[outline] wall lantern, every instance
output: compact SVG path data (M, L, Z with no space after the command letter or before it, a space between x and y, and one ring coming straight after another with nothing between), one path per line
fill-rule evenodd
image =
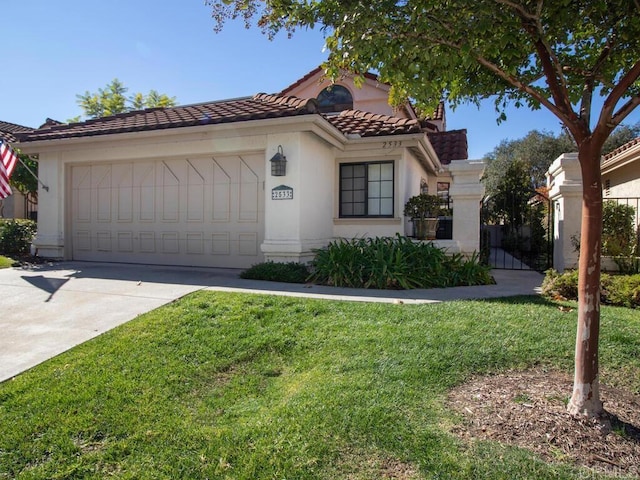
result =
M271 172L272 176L286 176L286 166L287 160L283 153L283 148L279 144L277 153L270 159L271 165Z

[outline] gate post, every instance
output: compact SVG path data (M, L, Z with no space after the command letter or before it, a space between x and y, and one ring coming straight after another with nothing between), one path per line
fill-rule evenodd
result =
M449 193L453 206L452 236L461 253L468 254L475 252L480 252L480 204L484 194L484 185L479 181L487 164L481 160L454 160L449 165L449 171L452 177L452 185Z
M547 185L549 189L549 196L553 210L554 228L553 257L553 266L557 271L562 272L566 269L578 268L578 253L572 244L571 238L579 236L581 228L582 196L582 183L580 167L577 153L565 153L559 157L552 163L547 172Z

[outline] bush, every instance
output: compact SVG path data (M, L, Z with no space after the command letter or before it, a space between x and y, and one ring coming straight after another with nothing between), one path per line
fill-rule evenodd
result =
M555 270L551 269L547 271L541 287L541 294L548 297L563 297L569 299L577 299L578 293L578 270L570 270L560 274Z
M303 264L293 262L285 263L269 262L259 263L240 273L240 278L257 280L276 281L290 283L304 283L308 278L310 273L308 267Z
M432 243L415 242L399 235L393 238L383 237L333 241L325 248L316 251L316 256L312 264L312 281L334 286L360 288L399 289L427 288L485 284L492 283L488 267L480 263L477 254L468 260L461 255L447 256L444 250L436 247Z
M9 220L4 220L0 222L0 253L7 254L17 254L21 255L29 253L31 243L36 233L37 226L35 221L23 219L11 219Z
M601 292L600 290L601 303L610 305L634 308L640 307L640 275L613 275L602 273L601 276ZM549 270L546 275L542 285L542 294L548 297L555 298L559 296L563 297L569 300L578 300L578 272L574 270L565 272L561 274L554 270Z

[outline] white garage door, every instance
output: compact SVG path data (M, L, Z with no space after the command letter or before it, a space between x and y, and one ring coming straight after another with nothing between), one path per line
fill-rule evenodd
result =
M248 155L206 158L103 164L78 165L71 167L71 237L73 258L77 260L244 268L264 260L260 248L264 234L264 155Z

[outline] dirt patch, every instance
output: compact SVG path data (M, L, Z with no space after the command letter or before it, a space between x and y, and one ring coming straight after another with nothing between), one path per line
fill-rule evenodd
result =
M550 462L568 462L610 474L640 476L640 396L602 385L600 389L606 412L601 420L589 420L571 417L567 412L566 405L572 390L572 378L565 374L556 372L527 371L477 378L456 388L449 393L448 405L464 417L463 423L454 427L453 432L465 439L488 439L528 449Z

